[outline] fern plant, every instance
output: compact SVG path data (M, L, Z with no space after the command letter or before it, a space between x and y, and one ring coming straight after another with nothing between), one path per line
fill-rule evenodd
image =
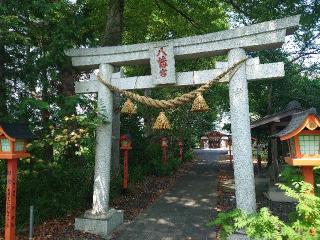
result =
M299 240L320 239L320 198L312 194L313 188L311 185L302 181L296 182L289 186L282 184L278 184L279 188L285 191L286 195L298 201L293 216L296 216L289 223L285 223L276 216L273 215L268 208L261 208L257 213L251 214L247 214L238 209L232 210L226 213L220 213L217 218L209 223L209 226L220 225L220 235L221 239L225 239L236 231L244 230L248 236L252 239L277 240L287 239L290 240Z

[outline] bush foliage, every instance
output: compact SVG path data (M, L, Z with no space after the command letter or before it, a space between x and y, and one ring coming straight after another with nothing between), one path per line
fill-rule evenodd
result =
M236 231L244 230L251 239L279 240L286 239L290 240L313 239L320 239L320 199L318 196L311 194L313 187L309 184L302 181L298 182L293 182L290 186L283 184L278 184L279 188L285 191L286 195L298 201L295 210L295 211L290 214L290 222L285 222L281 220L276 216L272 214L268 208L261 208L257 213L251 214L247 214L238 209L232 210L225 213L219 213L216 219L209 223L209 226L217 225L221 227L221 238L225 239Z

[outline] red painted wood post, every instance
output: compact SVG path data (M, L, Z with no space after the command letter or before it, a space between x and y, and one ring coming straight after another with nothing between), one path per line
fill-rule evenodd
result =
M123 185L123 189L126 190L127 190L128 186L128 149L126 149L122 152L124 152L124 170Z
M17 179L17 165L18 159L11 159L7 161L7 180L6 199L6 203L5 224L5 240L15 240L16 217L16 201Z
M167 151L168 141L166 137L163 137L159 140L161 141L162 153L162 161L164 165L167 165Z
M183 143L180 139L178 142L179 148L179 157L180 161L182 161L183 155Z
M301 167L304 178L304 181L311 184L314 188L314 181L313 166L303 166Z
M129 136L129 135L122 134L120 137L120 148L122 151L124 156L123 173L123 189L125 193L128 187L128 153L132 148L132 142L130 137Z

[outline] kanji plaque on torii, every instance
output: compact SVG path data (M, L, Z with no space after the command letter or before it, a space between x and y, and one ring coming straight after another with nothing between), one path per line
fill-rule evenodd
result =
M99 75L109 83L120 89L129 90L159 87L163 85L180 86L200 85L208 82L236 63L246 58L246 51L258 51L266 49L280 48L285 41L285 36L292 34L299 23L300 16L294 16L230 30L160 42L129 45L123 46L68 50L66 54L72 57L73 66L95 69L99 67ZM258 58L248 59L234 74L224 78L223 82L229 82L229 91L233 147L234 169L237 207L248 213L253 213L256 209L255 187L253 170L248 95L248 81L267 79L278 79L284 76L284 62L261 64ZM84 218L77 218L75 224L76 229L101 234L107 234L122 221L123 213L108 208L109 195L112 124L102 124L97 130L96 160L93 202L92 208ZM98 81L95 75L91 75L90 81L76 83L76 93L98 93L98 108L110 121L113 116L112 102L113 102L111 90ZM215 69L185 72L175 72L175 60L216 56L219 55L227 55L227 62L216 62ZM133 64L150 64L152 76L121 77L118 73L113 72L114 66L132 65Z
M176 84L175 64L173 48L173 47L169 45L167 46L162 46L158 47L156 46L152 46L150 50L150 63L152 76L154 77L154 84L157 85Z

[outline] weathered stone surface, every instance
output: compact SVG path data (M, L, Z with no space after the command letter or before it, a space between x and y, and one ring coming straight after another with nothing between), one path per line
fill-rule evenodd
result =
M255 187L252 156L251 136L250 127L249 110L248 89L248 85L246 77L246 64L242 64L238 70L233 76L229 84L229 95L230 101L231 121L232 141L234 164L234 170L237 208L241 209L248 213L256 212L256 206ZM229 65L231 65L246 57L246 52L242 49L232 49L228 55L228 59Z
M261 193L266 191L269 187L270 182L270 178L256 177L255 176L255 180L256 192L259 193L257 192Z
M123 211L119 210L111 209L107 212L106 218L102 219L97 219L81 217L75 219L75 229L78 230L95 234L106 237L107 236L117 227L123 223Z
M229 238L228 236L228 240L248 240L250 239L246 234L241 232L239 232L232 234Z
M270 200L276 202L297 202L296 200L286 195L284 191L275 186L271 186L264 195Z
M298 26L300 15L265 22L235 29L223 31L202 35L189 37L154 43L148 43L129 45L83 49L71 49L66 51L67 55L72 57L72 62L74 66L83 66L91 68L95 68L102 63L109 63L114 65L141 64L148 64L150 59L149 50L151 45L161 45L163 46L172 45L176 59L196 57L202 57L226 54L231 48L242 48L249 51L254 51L281 47L285 40L285 36L292 34L293 30Z
M255 57L253 58L248 58L246 62L246 67L247 67L246 70L248 70L247 68L250 68L252 64L253 65L259 65L260 63L260 59L259 57ZM222 69L227 69L229 66L228 62L219 62L219 61L215 63L215 68Z
M105 117L105 122L98 126L96 132L96 145L94 181L93 202L92 208L86 212L82 218L77 218L75 221L75 229L93 233L102 236L107 236L114 228L123 223L123 212L118 210L108 209L110 184L111 164L112 127L113 113L113 93L105 86L97 81L88 81L83 85L77 85L81 87L75 90L79 93L98 92L98 110L101 115ZM99 71L101 75L106 81L110 82L114 67L108 64L101 64ZM89 78L92 80L93 75Z
M269 79L269 80L281 78L285 76L284 66L284 62L279 62L275 63L264 64L254 65L250 65L246 67L246 70L247 80L251 81Z
M151 71L153 78L153 83L154 85L158 85L175 84L176 82L175 61L174 57L173 46L171 45L165 46L159 45L161 46L152 46L149 51L150 55L150 59Z
M105 117L106 122L98 126L96 132L95 167L94 184L93 201L92 214L97 215L102 214L106 214L108 211L110 181L111 152L112 121L113 113L113 95L109 89L105 86L100 86L98 90L98 110L102 116L106 116ZM112 65L105 64L101 64L99 71L106 81L110 82L113 69Z
M171 86L181 87L182 86L199 85L204 84L216 77L228 68L225 66L229 63L225 62L219 62L216 66L218 69L184 72L178 72L176 75L176 84ZM253 65L251 64L246 66L246 77L248 81L253 81L269 79L278 79L284 76L284 66L283 62L278 62L276 63L263 64ZM119 88L124 90L145 89L155 88L156 86L153 76L123 77L120 78L118 74L112 74L111 84ZM75 88L77 93L91 93L96 92L101 86L94 74L89 81L75 82ZM227 77L218 82L228 82L229 78ZM249 58L248 61L250 63Z

